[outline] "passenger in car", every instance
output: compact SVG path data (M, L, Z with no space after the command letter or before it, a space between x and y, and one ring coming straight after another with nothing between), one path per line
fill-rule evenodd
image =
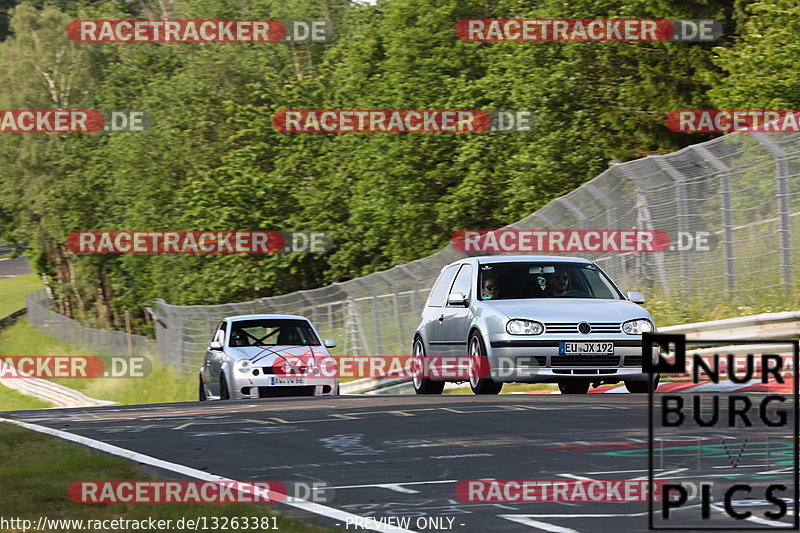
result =
M499 286L496 279L493 277L484 277L482 284L482 290L481 292L483 300L495 299L499 299Z

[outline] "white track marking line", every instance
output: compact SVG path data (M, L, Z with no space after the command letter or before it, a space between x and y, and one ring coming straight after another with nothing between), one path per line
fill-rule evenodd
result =
M774 521L763 519L755 516L751 516L745 519L746 520L751 521L758 524L767 525L774 527L779 527L783 528L788 524L785 522ZM724 508L717 505L712 504L711 507L722 513L728 515ZM786 515L792 516L791 512Z
M525 517L548 518L562 518L566 519L579 518L597 518L620 517L633 517L646 516L648 512L643 512L639 513L627 513L605 514L535 514L513 515L497 515L504 518L513 517ZM693 507L700 507L698 505Z
M544 531L555 533L581 533L577 530L544 522L543 522L529 518L529 515L498 515L498 517L502 518Z
M593 481L592 478L589 478L572 474L566 473L562 473L564 474L556 474L556 475L567 478L586 481Z
M197 479L209 481L237 481L232 479L212 474L186 466L159 459L143 454L86 437L59 430L6 418L0 418L0 422L6 422L35 431L55 436L62 439L78 443L111 454L174 472ZM336 520L345 521L349 518L351 522L356 519L363 521L364 517L331 507L292 497L292 501L275 502L298 508ZM411 530L386 525L376 524L370 530L398 533L417 533ZM238 481L244 487L256 490L254 486Z
M457 483L459 480L437 480L433 481L407 482L373 484L338 486L332 488L336 490L342 489L365 488L371 487L387 489L402 493L408 493L410 494L419 493L419 491L411 489L405 488L404 485L442 484L445 483Z
M587 472L587 474L592 475L614 474L621 473L633 473L648 472L648 469L636 469L632 470L627 470L605 471L601 471Z

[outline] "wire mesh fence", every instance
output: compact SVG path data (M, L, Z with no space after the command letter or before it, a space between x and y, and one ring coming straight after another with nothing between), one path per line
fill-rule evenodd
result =
M27 296L27 309L28 321L46 334L82 347L85 347L102 354L137 356L157 356L156 342L147 337L116 330L86 327L77 321L52 310L52 302L45 290L40 290Z
M751 293L765 291L781 296L794 292L793 273L800 233L795 231L800 210L800 188L796 187L800 161L800 138L794 134L734 133L663 156L653 156L613 166L585 184L508 228L537 230L594 229L640 229L664 231L674 239L680 234L687 238L661 253L599 253L590 255L623 289L658 290L665 297L680 298L699 291L713 298L744 299ZM426 295L443 266L466 255L448 246L429 257L329 287L247 302L206 306L174 306L161 301L156 305L158 353L175 367L192 371L198 366L214 326L225 316L262 313L287 313L308 316L324 335L342 340L346 354L371 354L408 353ZM710 237L707 251L688 245L688 239L706 231Z
M674 245L662 253L628 253L558 254L590 256L625 290L655 291L667 298L681 298L700 293L711 299L746 300L755 293L784 297L795 292L796 284L793 278L800 238L797 226L800 213L800 188L797 180L800 169L800 136L781 133L740 132L728 135L663 156L652 156L613 166L589 182L507 228L528 230L607 229L661 230L673 237L709 233L708 250ZM466 255L448 246L430 256L380 272L321 288L246 302L215 305L175 306L159 300L152 312L156 320L157 355L176 369L192 372L198 369L213 328L223 317L246 314L278 313L308 316L324 336L336 339L346 354L409 354L412 337L428 292L443 266Z

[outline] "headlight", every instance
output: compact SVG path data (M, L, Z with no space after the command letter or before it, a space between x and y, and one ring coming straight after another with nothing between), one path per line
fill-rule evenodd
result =
M250 360L246 359L242 359L235 363L235 367L239 372L246 373L250 372L252 366Z
M506 331L512 335L537 335L543 333L545 327L540 323L535 321L527 320L515 319L509 321L506 326Z
M627 334L632 335L640 335L643 333L649 333L654 331L654 327L653 323L646 319L638 319L625 322L622 326L622 331Z

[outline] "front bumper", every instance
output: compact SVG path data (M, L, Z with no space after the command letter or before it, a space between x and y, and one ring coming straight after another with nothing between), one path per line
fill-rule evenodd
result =
M255 375L251 372L246 373L234 371L230 381L230 394L232 399L249 399L269 397L292 396L326 396L337 395L339 390L339 383L337 378L309 376L297 376L302 379L302 383L274 383L276 376L262 373Z
M492 378L498 382L530 382L534 383L551 382L568 379L595 379L599 381L646 381L650 378L643 370L641 338L621 337L613 335L609 336L553 337L547 338L523 339L506 336L492 340L487 347L487 352L492 371ZM559 346L561 342L592 342L599 343L610 342L614 343L614 353L606 355L559 355ZM654 347L652 353L653 361L657 360L658 348Z

